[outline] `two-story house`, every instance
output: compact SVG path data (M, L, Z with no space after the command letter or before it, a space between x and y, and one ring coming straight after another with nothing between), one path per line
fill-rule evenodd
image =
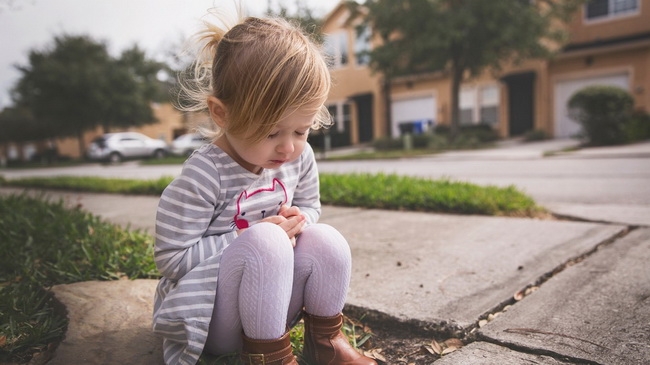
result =
M579 125L568 117L566 103L573 93L588 85L599 84L615 85L629 91L635 99L635 108L650 113L650 0L590 0L577 11L571 21L567 24L570 40L555 57L549 60L529 60L516 67L505 67L496 78L492 72L463 83L460 92L460 124L491 123L503 138L517 136L533 130L540 130L555 138L568 138L580 131ZM440 73L397 78L390 85L390 100L384 100L382 75L370 72L367 59L358 56L358 52L369 49L372 45L367 35L358 35L355 22L346 6L342 2L325 17L323 29L326 37L326 50L331 58L331 71L334 84L327 103L337 123L332 132L339 137L339 145L343 140L353 144L366 142L379 137L396 137L400 135L401 125L422 121L432 121L437 124L448 124L451 119L449 78ZM390 120L386 120L386 108L390 108Z

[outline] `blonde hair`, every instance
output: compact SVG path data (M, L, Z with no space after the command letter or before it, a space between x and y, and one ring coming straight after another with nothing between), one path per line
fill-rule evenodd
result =
M329 92L331 81L325 58L319 46L302 32L300 28L283 19L247 17L228 30L206 22L206 28L197 35L201 48L190 71L191 77L185 81L181 80L181 109L187 111L198 111L207 110L207 98L213 95L227 107L227 130L200 130L207 138L215 139L226 132L238 137L246 137L253 142L261 141L269 135L284 114L309 105L318 105L317 114L312 130L332 125L331 117L324 104Z

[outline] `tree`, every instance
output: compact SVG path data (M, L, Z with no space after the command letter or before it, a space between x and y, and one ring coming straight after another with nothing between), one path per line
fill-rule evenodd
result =
M136 126L154 122L155 118L149 104L153 101L160 102L169 100L169 91L171 87L169 83L158 80L158 74L162 71L167 71L167 66L162 63L147 59L145 53L139 47L135 46L122 52L121 57L109 65L107 91L113 95L106 100L105 105L106 109L101 116L101 123L105 132L114 127L121 127Z
M383 74L389 86L392 77L438 71L446 72L451 77L451 137L456 137L459 121L459 92L461 83L468 77L475 77L488 67L498 70L502 65L528 58L548 57L553 51L553 47L564 40L566 36L561 27L555 26L556 22L567 22L570 16L584 0L500 0L496 1L476 0L365 0L364 24L370 26L381 41L381 45L370 51L370 65L373 70ZM363 14L354 2L349 2L351 8L359 15Z
M48 125L43 125L37 122L30 110L25 108L13 107L4 108L0 113L0 130L4 131L0 135L0 143L15 142L24 142L37 139L44 139L50 137L53 132Z
M108 53L105 45L86 36L76 36L65 35L55 37L52 46L42 51L33 50L28 54L29 65L17 67L22 75L11 94L17 107L29 110L35 121L53 133L50 137L77 136L79 143L81 156L84 152L83 137L84 132L102 125L107 132L111 126L121 126L136 125L153 122L154 120L149 102L157 97L153 79L162 65L146 60L144 53L136 47L123 53L121 59L114 59Z
M303 0L295 0L296 12L292 14L284 4L280 3L278 11L274 11L271 7L270 1L268 1L266 15L269 16L278 16L297 23L303 29L315 40L320 43L324 40L321 31L323 20L314 15L313 10L304 4Z

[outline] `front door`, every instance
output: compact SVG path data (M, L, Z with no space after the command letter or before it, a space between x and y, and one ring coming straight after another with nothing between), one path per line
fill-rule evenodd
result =
M535 72L525 72L521 73L508 75L502 78L508 88L508 109L509 131L509 136L518 136L534 129L534 88Z
M374 133L373 122L373 94L369 93L355 96L351 98L356 105L358 126L359 143L369 142L373 140Z

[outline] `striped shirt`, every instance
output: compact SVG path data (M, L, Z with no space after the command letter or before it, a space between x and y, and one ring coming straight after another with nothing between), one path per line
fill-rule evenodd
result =
M256 223L265 217L276 215L281 205L298 206L309 224L317 221L320 215L320 200L318 175L313 149L307 144L299 158L276 169L265 169L258 175L243 168L221 149L212 143L203 146L186 161L180 175L172 181L162 194L157 209L154 254L156 264L162 275L155 294L153 321L153 331L163 336L164 359L166 364L196 364L205 345L214 304L221 256L222 252L237 236L236 231Z

